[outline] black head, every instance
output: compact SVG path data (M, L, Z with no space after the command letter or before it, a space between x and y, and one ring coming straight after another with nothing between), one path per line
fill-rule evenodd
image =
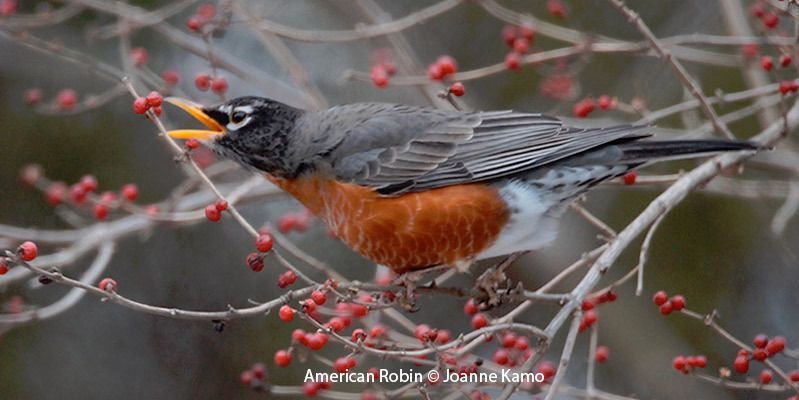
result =
M271 99L259 97L248 96L236 98L213 106L199 108L191 103L176 99L169 99L172 103L178 105L211 129L210 131L187 130L169 131L170 135L177 138L194 138L202 140L210 149L224 157L232 159L247 167L279 176L292 175L290 162L285 159L291 131L298 117L302 115L303 111Z

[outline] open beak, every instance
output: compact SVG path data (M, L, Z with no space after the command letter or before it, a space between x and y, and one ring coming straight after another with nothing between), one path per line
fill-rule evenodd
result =
M208 130L194 129L169 130L167 134L171 137L179 139L195 139L208 140L220 135L224 134L225 130L218 122L206 114L200 105L190 101L174 97L168 97L164 100L175 105L184 110L208 128Z

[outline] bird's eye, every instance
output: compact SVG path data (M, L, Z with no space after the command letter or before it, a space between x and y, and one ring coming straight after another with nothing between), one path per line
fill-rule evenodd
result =
M240 111L234 111L230 116L230 122L237 124L241 123L247 116L246 112Z

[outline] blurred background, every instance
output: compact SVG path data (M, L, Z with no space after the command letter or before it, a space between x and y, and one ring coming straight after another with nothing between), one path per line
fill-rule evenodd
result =
M709 358L708 374L732 363L738 349L698 322L677 316L661 317L650 298L657 289L686 296L690 308L704 314L717 309L720 323L746 343L759 332L787 335L789 348L797 346L799 273L796 256L799 228L794 219L780 236L773 233L769 224L784 200L768 196L753 198L702 191L694 193L667 216L653 240L643 296L635 297L633 282L618 289L619 301L601 308L599 342L611 348L611 359L597 368L597 386L608 392L639 398L772 398L762 392L736 392L683 375L670 366L674 355L704 354ZM270 382L285 385L300 385L306 368L326 369L314 361L279 370L271 361L275 350L289 346L291 329L308 326L300 322L282 323L274 316L232 321L220 334L209 324L168 319L142 314L86 296L77 306L52 319L6 330L0 338L0 399L204 399L265 397L240 385L238 374L259 360L267 363ZM25 164L39 163L51 179L74 182L87 173L97 176L101 190L113 190L134 181L140 190L140 205L160 201L186 177L152 124L131 111L131 98L123 93L100 107L70 116L24 104L25 90L41 88L47 103L63 88L74 88L80 100L110 91L116 84L82 67L25 47L9 17L0 17L0 125L0 189L0 223L24 227L69 228L38 192L19 185L18 172ZM229 217L219 223L165 224L120 241L106 275L118 280L123 295L148 304L199 310L219 310L272 299L284 293L275 282L282 269L272 262L259 274L248 270L242 260L252 249L252 238ZM588 53L563 61L499 73L466 82L466 108L540 111L571 118L573 105L583 97L607 94L629 104L637 98L651 111L685 100L683 88L666 63L639 53ZM319 43L283 40L329 104L365 101L430 104L415 87L395 86L379 89L367 81L345 79L348 70L370 71L376 52L390 45L383 37L342 43ZM508 51L501 38L504 23L469 1L445 13L401 32L420 62L420 70L444 53L453 56L463 71L501 62ZM213 47L242 61L268 81L268 85L254 84L220 67L230 86L227 96L264 95L299 106L314 107L287 69L266 50L258 35L234 16L224 33L210 38ZM686 34L731 34L721 10L722 3L738 3L744 14L750 2L629 0L658 37ZM587 39L602 35L637 42L642 37L607 0L565 0L566 18L553 17L546 1L501 1L504 7L585 33ZM242 2L256 16L302 29L350 29L358 23L373 23L361 2L271 1ZM568 213L557 246L519 259L509 274L529 289L540 286L583 253L601 244L595 229L574 213ZM131 31L130 46L147 48L151 71L176 70L182 76L174 92L207 103L219 101L219 96L194 88L193 76L211 71L207 60L168 39L162 29L146 28ZM117 22L113 14L85 9L62 22L31 30L38 37L58 42L123 70L118 37L98 38L91 34ZM618 231L634 218L664 186L608 186L593 192L584 205ZM371 265L328 236L317 220L307 232L290 234L293 241L350 279L369 280L375 276ZM414 321L431 321L456 333L471 330L460 299L422 296ZM688 63L688 68L707 93L740 91L748 87L741 68ZM4 285L0 280L0 304L47 305L66 294L66 287L31 283ZM285 200L244 204L239 208L256 227L299 209L299 204ZM201 44L200 38L187 32L186 23L200 2L179 2L163 24ZM574 77L573 95L557 100L541 92L542 82L561 72ZM436 2L374 0L386 19L401 17ZM580 336L566 382L580 386L585 380L587 336ZM603 287L629 271L638 261L638 247L632 245L603 280ZM26 0L18 2L19 15L95 2L45 2ZM574 124L608 124L639 119L620 111L605 111ZM684 133L693 115L659 120L663 138ZM558 309L544 304L523 315L521 321L546 324ZM745 171L746 179L797 179L754 164ZM754 116L729 126L742 139L762 129ZM695 165L682 162L647 170L643 174L668 173ZM129 6L156 11L172 2L130 1ZM64 270L77 277L95 254L90 254ZM564 45L539 35L532 52ZM169 125L187 121L181 113L167 107L164 115ZM556 361L562 347L563 331L545 359ZM727 46L713 49L739 60L740 48ZM475 276L460 276L450 283L471 285ZM720 113L731 112L742 105L721 105ZM330 345L324 351L334 358L341 349ZM336 385L336 389L358 391L358 386ZM157 89L137 81L140 91ZM231 180L250 176L241 170ZM488 346L477 353L491 357ZM372 360L369 365L396 365ZM112 8L118 3L99 1Z

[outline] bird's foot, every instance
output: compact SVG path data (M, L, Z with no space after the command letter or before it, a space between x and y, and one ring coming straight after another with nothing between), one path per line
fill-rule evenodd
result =
M490 267L479 276L475 283L475 288L485 293L485 300L483 303L488 307L492 308L500 305L508 292L507 288L511 288L511 283L505 273L506 269L523 253L516 253L509 256L499 263Z

